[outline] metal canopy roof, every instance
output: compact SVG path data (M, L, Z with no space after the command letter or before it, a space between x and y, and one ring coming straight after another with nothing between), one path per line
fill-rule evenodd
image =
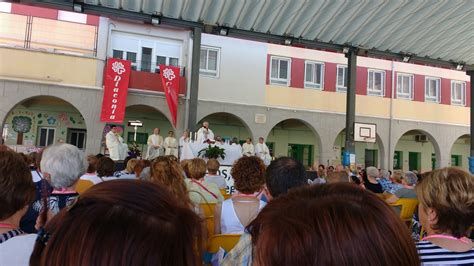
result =
M229 27L231 36L233 31L268 34L274 36L282 36L307 43L314 42L336 45L349 45L373 51L405 54L409 53L417 57L474 65L474 0L99 0L84 0L84 5L125 10L143 14L157 14L162 16L164 22L167 18L196 23ZM21 2L68 2L71 6L71 1L44 1L23 1Z

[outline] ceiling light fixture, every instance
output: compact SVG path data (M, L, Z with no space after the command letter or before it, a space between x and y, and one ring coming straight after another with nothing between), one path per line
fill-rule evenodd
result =
M159 16L153 15L151 19L151 24L155 26L159 25L160 23L161 25L161 17Z

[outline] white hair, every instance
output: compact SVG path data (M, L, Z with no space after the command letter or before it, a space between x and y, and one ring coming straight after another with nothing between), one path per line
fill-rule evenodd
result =
M70 187L86 172L87 164L84 153L75 146L63 143L51 146L46 148L43 153L41 163L41 171L50 175L50 182L53 187L57 189Z

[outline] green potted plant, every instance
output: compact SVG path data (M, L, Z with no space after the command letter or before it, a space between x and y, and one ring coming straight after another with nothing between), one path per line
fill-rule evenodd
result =
M203 157L209 159L217 159L220 157L221 159L225 159L225 149L217 146L213 146L209 144L209 146L199 151L198 154L199 157Z

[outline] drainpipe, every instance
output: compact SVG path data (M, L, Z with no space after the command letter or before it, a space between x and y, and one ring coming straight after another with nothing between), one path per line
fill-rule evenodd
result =
M391 89L390 106L389 127L389 135L388 150L389 154L388 159L388 169L392 169L393 171L393 162L394 148L396 147L392 147L392 138L393 118L393 104L395 88L395 77L396 79L394 68L394 61L391 62L392 84Z

